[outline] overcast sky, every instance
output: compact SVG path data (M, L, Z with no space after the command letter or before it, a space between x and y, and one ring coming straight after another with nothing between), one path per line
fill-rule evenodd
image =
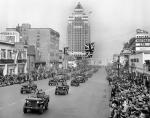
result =
M150 0L0 0L0 30L3 32L6 27L16 27L17 24L30 23L32 27L49 27L59 32L61 37L60 38L60 47L66 46L66 40L67 20L68 16L72 13L77 3L80 2L85 10L87 12L92 11L89 17L91 28L91 41L96 42L96 51L94 56L98 58L102 58L103 59L108 60L112 59L112 55L115 53L119 53L122 47L124 42L128 41L131 37L135 36L135 30L138 28L144 29L150 32Z

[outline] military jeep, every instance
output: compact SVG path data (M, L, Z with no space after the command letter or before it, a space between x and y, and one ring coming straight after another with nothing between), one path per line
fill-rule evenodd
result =
M44 93L46 92L39 92L39 90L36 94L31 96L27 98L23 107L23 112L26 113L33 111L37 111L41 114L46 110L48 109L49 97L49 96Z
M62 86L58 85L60 86L56 86L55 93L55 95L67 95L69 90L67 86L60 85Z
M73 79L70 84L72 86L79 86L80 85L79 81L78 81L75 79Z
M56 86L57 84L57 80L55 79L49 80L49 84L48 82L49 86Z
M37 89L37 85L32 83L33 84L30 84L26 83L28 84L23 84L20 91L21 94L27 93L31 93L35 91Z

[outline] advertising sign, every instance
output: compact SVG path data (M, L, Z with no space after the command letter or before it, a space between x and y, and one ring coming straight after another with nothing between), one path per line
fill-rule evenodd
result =
M19 42L19 33L15 31L4 31L6 32L1 32L0 35L1 35L1 39L0 40L2 40L6 42L14 43L15 42Z

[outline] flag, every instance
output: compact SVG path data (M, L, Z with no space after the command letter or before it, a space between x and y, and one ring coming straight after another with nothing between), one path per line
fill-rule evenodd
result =
M93 56L94 48L95 47L94 42L90 43L85 44L85 48L86 56L90 58Z
M64 54L66 55L70 55L68 53L69 47L64 47Z

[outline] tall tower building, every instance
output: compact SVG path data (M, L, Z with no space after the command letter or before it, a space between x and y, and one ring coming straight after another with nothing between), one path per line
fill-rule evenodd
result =
M85 13L83 8L81 4L79 3L78 3L74 10L74 11L70 17L69 15L68 22L67 32L68 44L69 50L71 55L76 56L74 57L79 57L84 58L85 56L85 45L86 43L90 43L90 26L88 20L88 15Z

